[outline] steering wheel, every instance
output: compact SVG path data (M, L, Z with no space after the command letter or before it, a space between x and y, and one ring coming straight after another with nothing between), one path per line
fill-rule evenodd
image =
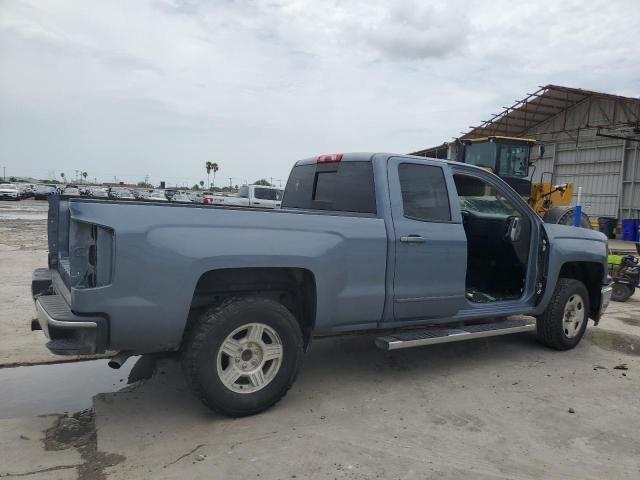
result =
M496 190L495 196L496 200L500 205L503 208L508 211L512 211L514 210L512 205L508 202L507 198L502 195L498 192Z

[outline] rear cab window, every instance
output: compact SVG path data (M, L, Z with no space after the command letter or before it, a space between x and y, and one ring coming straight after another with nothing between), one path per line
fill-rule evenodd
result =
M283 194L282 190L271 188L264 188L256 187L254 191L254 195L256 199L277 201L281 201Z
M334 211L371 214L376 214L376 205L373 168L371 161L338 161L323 163L305 163L296 165L292 170L287 183L281 208Z

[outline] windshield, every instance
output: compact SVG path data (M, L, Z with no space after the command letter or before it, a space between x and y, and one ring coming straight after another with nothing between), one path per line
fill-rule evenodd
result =
M494 171L496 167L497 146L494 142L490 142L485 142L471 143L466 146L465 159L465 163L481 167L487 167Z
M255 198L265 200L281 201L283 197L283 190L276 189L262 188L255 188Z
M527 177L529 168L528 165L529 160L530 144L511 144L507 143L500 145L499 156L499 168L498 175L504 176Z
M470 143L466 146L465 157L465 163L486 168L490 168L492 172L500 176L513 177L528 177L528 166L530 150L530 145L526 143L516 143L504 142L504 140L498 140L496 141L483 141Z
M16 189L18 188L14 185L12 184L8 184L4 183L6 184L0 184L0 188L5 189Z

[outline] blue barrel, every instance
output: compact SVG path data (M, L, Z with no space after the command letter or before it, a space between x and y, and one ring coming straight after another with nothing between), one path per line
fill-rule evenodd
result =
M637 229L636 242L640 242L640 220L637 220L636 223Z
M636 219L623 219L622 222L622 240L627 241L635 241L637 236L638 225Z

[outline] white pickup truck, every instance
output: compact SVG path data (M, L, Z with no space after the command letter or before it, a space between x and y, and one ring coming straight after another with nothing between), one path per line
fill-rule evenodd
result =
M252 185L243 185L239 190L238 194L234 196L220 196L220 195L205 197L205 203L217 205L232 206L239 206L263 208L280 208L283 195L283 190L272 186Z

